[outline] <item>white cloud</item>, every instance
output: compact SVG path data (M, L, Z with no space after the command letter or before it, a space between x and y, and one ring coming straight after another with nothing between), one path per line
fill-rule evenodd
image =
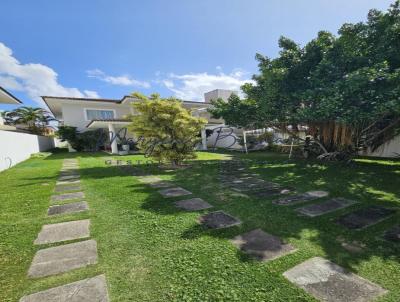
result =
M44 95L53 96L89 97L99 96L96 92L86 90L83 92L76 88L70 88L62 86L58 81L58 74L51 68L43 64L33 63L21 64L13 55L12 50L0 42L0 85L7 89L25 92L26 94L40 105L45 105L40 97Z
M216 89L226 89L236 91L240 93L240 87L246 83L253 83L253 80L249 79L247 73L239 69L235 69L231 73L227 74L220 72L216 74L202 73L195 73L179 75L173 74L169 74L167 79L164 79L162 82L165 86L174 93L176 97L184 100L201 101L204 99L204 93ZM217 70L221 72L222 68L218 66Z
M173 81L167 79L162 81L165 86L170 89L171 89L175 86L174 85Z
M115 76L111 76L98 69L94 69L92 70L88 70L87 73L88 77L93 78L95 78L113 85L124 86L140 87L145 88L150 88L150 84L148 82L136 80L128 75Z
M96 91L86 90L84 90L85 95L89 98L98 98L100 97Z

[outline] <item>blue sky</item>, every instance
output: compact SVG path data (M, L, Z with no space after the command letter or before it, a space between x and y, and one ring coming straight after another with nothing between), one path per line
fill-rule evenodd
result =
M336 33L342 23L364 21L370 8L386 10L394 0L205 0L131 1L125 0L103 1L80 0L36 1L2 0L0 24L0 85L19 97L26 105L42 105L39 95L45 95L119 98L134 91L145 93L159 92L163 96L174 95L185 99L201 101L203 92L218 88L237 89L257 71L257 62L253 59L257 52L272 57L278 54L277 40L282 34L302 44L315 37L319 30L327 30ZM0 105L0 109L13 109L13 105Z

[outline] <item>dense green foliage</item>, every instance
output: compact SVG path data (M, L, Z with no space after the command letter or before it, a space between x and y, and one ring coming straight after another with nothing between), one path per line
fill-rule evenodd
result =
M140 114L132 116L132 123L129 127L136 136L141 138L138 144L139 148L148 155L160 161L167 161L175 165L181 164L183 160L188 159L195 158L195 147L199 140L198 134L200 133L201 128L208 122L204 119L192 116L190 111L182 107L181 102L175 98L161 99L157 93L148 98L140 94L133 94L142 101L133 104L135 111Z
M279 57L272 59L257 53L256 58L259 63L259 74L254 76L255 84L245 84L242 88L248 98L240 102L232 97L226 105L217 100L213 114L227 119L228 124L252 127L255 124L273 126L284 128L291 124L295 130L298 125L308 125L312 135L319 138L328 149L334 149L339 145L351 145L361 130L380 119L389 117L395 122L400 115L400 16L399 1L396 1L386 13L375 10L369 12L367 21L354 24L344 24L340 29L337 37L326 31L319 32L317 37L302 47L286 37L280 37L279 44L281 49ZM242 114L253 114L246 119Z
M23 106L10 111L6 111L2 112L2 116L4 119L6 124L13 125L21 125L26 127L26 129L33 133L38 134L44 134L45 128L49 123L51 121L55 120L48 111L42 108L36 107L31 107Z
M108 139L107 133L102 129L97 129L95 130L82 132L82 133L78 132L76 127L68 126L60 126L56 134L62 141L67 141L74 150L79 151L98 151L100 147L104 145L104 144Z

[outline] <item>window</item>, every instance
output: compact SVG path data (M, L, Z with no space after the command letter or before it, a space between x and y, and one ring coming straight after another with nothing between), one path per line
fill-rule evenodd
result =
M92 109L86 109L86 116L87 120L106 119L111 119L115 118L115 114L114 110L93 109Z

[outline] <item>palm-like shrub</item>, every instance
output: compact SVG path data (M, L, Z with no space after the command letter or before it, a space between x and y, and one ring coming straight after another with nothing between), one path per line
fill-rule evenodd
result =
M42 134L44 129L49 123L51 121L55 120L46 109L35 107L22 106L12 111L6 111L1 114L7 124L12 125L16 125L18 124L26 126L28 130L35 133Z

